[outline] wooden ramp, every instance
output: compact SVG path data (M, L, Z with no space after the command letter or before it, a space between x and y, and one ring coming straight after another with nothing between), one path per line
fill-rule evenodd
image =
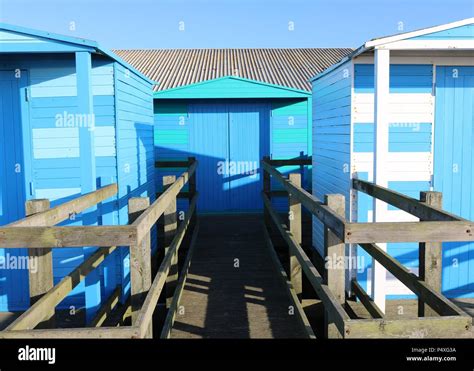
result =
M294 303L287 291L286 286L275 266L264 240L262 215L245 214L237 215L200 216L200 228L186 281L171 333L171 338L302 338L307 337L296 309L290 310Z

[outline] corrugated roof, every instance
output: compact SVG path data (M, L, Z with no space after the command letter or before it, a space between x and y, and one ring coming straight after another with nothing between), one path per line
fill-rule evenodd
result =
M138 50L114 50L114 52L138 70L151 79L160 83L154 89L160 91L227 76L234 76L302 90L310 91L311 87L309 79L340 60L352 52L352 48L299 48L297 49L160 49Z

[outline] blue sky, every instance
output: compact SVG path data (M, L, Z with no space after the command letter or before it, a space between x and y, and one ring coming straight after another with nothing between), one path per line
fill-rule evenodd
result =
M453 21L474 16L474 0L235 0L0 0L0 21L53 32L95 40L107 48L184 48L247 47L356 47L371 38L407 31Z

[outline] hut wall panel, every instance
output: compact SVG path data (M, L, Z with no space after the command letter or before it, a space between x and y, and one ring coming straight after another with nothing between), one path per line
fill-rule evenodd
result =
M351 63L345 63L319 79L313 81L313 126L312 130L313 148L313 165L312 178L313 194L322 201L325 194L341 193L346 197L346 212L349 216L350 208L350 168L351 154L350 150L351 130L351 91L352 87L351 68ZM313 245L319 253L323 254L324 235L323 226L317 219L313 217Z

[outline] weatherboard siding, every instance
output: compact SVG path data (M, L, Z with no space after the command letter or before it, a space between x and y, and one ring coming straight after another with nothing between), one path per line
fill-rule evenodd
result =
M346 196L346 214L349 215L350 207L350 198L351 126L351 100L352 78L352 64L348 61L320 78L313 81L313 110L312 115L313 125L312 129L313 145L313 165L312 178L313 194L319 199L324 201L324 195L338 193ZM322 224L313 216L313 245L322 256L324 249L324 230Z

